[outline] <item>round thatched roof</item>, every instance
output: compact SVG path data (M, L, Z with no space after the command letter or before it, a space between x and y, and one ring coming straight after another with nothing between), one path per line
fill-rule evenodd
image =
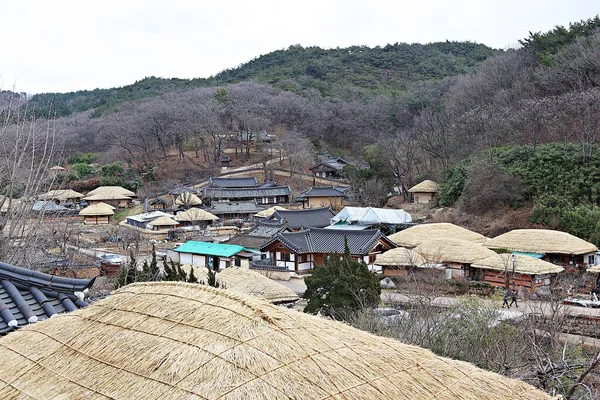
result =
M547 253L554 254L579 255L596 252L598 250L595 245L568 233L554 230L538 229L517 229L498 236L487 241L485 245L490 248L505 249L513 251L529 252L547 254Z
M168 399L401 399L549 399L548 395L519 380L506 378L480 369L471 364L437 356L430 351L388 338L376 336L341 323L272 305L263 300L195 284L156 282L130 285L87 307L27 326L0 339L4 361L0 365L0 376L11 384L0 385L0 398L25 397L43 399L85 398L120 399L145 398Z
M101 193L107 195L105 194L120 195L130 197L135 197L136 195L135 193L129 190L119 186L101 186L87 193L87 196L90 196Z
M212 221L220 219L211 213L207 211L197 208L191 208L183 212L178 213L175 217L176 220L181 221L189 222L206 221Z
M420 266L426 263L426 260L419 254L413 250L401 247L391 249L383 253L376 256L375 264L383 266Z
M272 216L275 211L280 210L287 210L283 207L279 206L274 206L254 214L254 217L263 218L268 218Z
M85 196L80 193L70 189L63 190L51 190L43 194L38 196L38 199L48 200L55 199L60 200L64 200L76 198L82 198Z
M553 274L563 272L564 268L548 262L528 256L522 255L515 255L515 272L522 274L532 275ZM511 254L502 254L484 259L473 264L471 266L476 268L489 269L503 271L507 270L512 272L513 264Z
M202 200L196 195L190 192L184 192L177 197L175 201L175 205L180 206L197 206L202 205Z
M442 239L436 239L426 240L422 242L414 250L422 256L428 263L455 263L472 264L487 258L498 257L495 252L481 245L466 240L458 239L451 239L446 238Z
M290 289L278 283L255 271L240 267L229 267L217 273L217 278L226 290L240 294L255 296L266 300L272 303L282 303L295 301L299 298L297 294ZM181 267L188 275L192 266L194 269L194 273L198 280L205 282L207 281L207 268L187 264Z
M84 199L84 200L89 201L93 201L114 200L130 200L130 197L118 193L114 193L102 192L101 193L97 193L92 195L87 195Z
M413 248L423 241L426 240L444 238L465 240L477 243L484 243L487 239L485 236L462 227L449 223L433 223L417 225L388 236L388 238L401 247Z
M430 180L425 180L407 190L412 193L437 193L439 189L439 185L435 182Z
M114 215L114 207L111 206L105 203L97 203L84 208L79 213L79 215L84 216L101 216Z
M162 216L150 222L149 225L154 226L174 226L179 224L178 222L167 216Z

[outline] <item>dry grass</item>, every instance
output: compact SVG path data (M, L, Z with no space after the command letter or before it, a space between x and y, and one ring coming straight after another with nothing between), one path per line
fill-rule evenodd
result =
M517 229L488 240L485 245L490 248L505 249L514 251L557 254L580 255L596 252L598 250L595 245L565 232L543 229Z
M87 196L92 196L97 194L110 195L119 195L129 197L135 197L136 195L135 193L129 190L119 186L101 186L87 193Z
M191 208L183 212L178 213L174 218L178 221L194 222L198 221L214 221L220 219L211 213L201 209L197 208Z
M98 203L86 207L79 212L79 215L84 216L99 216L114 215L114 207L108 204L104 203Z
M0 339L4 357L0 367L0 398L67 399L306 399L479 399L549 399L547 395L524 382L482 370L471 364L439 357L427 350L357 330L347 325L271 305L262 300L200 285L177 283L144 283L130 285L86 308L31 325Z

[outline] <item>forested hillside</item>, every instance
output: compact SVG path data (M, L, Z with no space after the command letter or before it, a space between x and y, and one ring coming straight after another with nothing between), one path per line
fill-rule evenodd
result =
M285 50L279 50L259 57L235 68L226 70L206 79L167 79L148 77L125 87L59 94L55 93L34 95L31 99L39 115L46 116L52 111L59 117L96 108L95 115L124 102L151 97L163 93L200 87L207 87L249 81L272 84L277 87L300 94L308 90L316 90L323 97L337 97L345 99L367 98L377 94L406 89L407 83L441 78L467 73L496 51L484 45L468 42L446 42L427 44L397 44L373 48L358 46L348 48L324 49L313 47L291 46Z

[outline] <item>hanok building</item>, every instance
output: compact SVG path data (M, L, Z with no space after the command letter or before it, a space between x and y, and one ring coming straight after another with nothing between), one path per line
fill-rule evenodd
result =
M401 247L409 248L413 248L417 246L423 241L433 239L459 239L468 241L479 244L485 243L488 239L484 236L478 233L450 223L428 223L413 226L389 236L389 239Z
M412 194L412 198L414 203L426 204L432 202L437 194L439 189L439 185L435 182L430 180L425 180L414 186L407 191Z
M73 279L51 275L7 264L0 262L0 334L5 334L14 329L28 325L51 317L58 314L73 311L88 305L87 298L89 288L94 284L94 279Z
M152 221L148 224L152 229L153 230L158 230L156 231L172 229L177 227L181 225L180 224L177 220L176 222L170 215L168 216L163 216L156 219Z
M87 201L91 205L99 203L105 203L117 208L126 208L131 204L132 198L136 196L135 193L119 186L101 186L89 192L83 200Z
M485 244L488 248L495 249L506 249L513 252L526 253L530 256L540 258L553 263L583 267L591 265L596 265L598 261L597 253L598 249L595 245L568 233L559 231L542 229L516 229L489 240Z
M149 208L150 209L154 211L162 211L166 210L171 206L172 202L169 200L159 196L148 202Z
M210 207L206 207L205 210L216 216L223 221L234 220L251 220L253 215L264 210L265 209L257 205L255 201L241 201L237 202L214 202Z
M76 204L80 202L84 195L73 190L69 189L63 190L52 190L37 197L39 200L52 201L58 204L63 205Z
M407 276L411 270L426 264L425 259L418 253L411 249L399 247L387 251L376 256L375 264L381 267L383 275L389 277L396 277Z
M300 194L295 200L301 202L304 208L312 208L329 207L336 210L342 209L344 201L347 197L346 193L348 189L345 187L324 186L322 187L312 187L308 190Z
M177 207L187 209L193 207L202 205L202 200L195 194L191 192L183 192L175 199L174 204Z
M294 210L276 210L270 218L268 218L266 222L276 222L285 224L288 230L295 231L305 228L322 228L328 226L334 214L332 210L328 207Z
M339 157L331 157L308 169L317 177L329 178L336 179L342 179L341 173L344 167L350 164L349 162Z
M180 222L184 226L188 226L204 228L216 221L220 219L208 211L193 207L183 212L176 213L175 219Z
M279 233L285 231L287 227L284 222L280 223L276 221L274 222L259 221L256 226L246 233L239 234L231 238L228 242L228 244L233 244L242 246L250 250L255 250L260 252L261 246Z
M326 257L331 254L343 255L345 250L346 241L352 257L365 263L372 268L377 255L396 246L378 230L364 230L360 231L346 230L336 230L316 228L312 228L297 232L284 232L280 233L261 247L261 252L268 252L274 266L287 268L290 272L301 273L307 273L317 266L322 265Z
M108 204L104 203L98 203L88 206L80 211L79 214L82 218L85 225L104 225L109 224L111 215L114 215L114 207Z
M290 202L291 191L289 186L261 186L250 188L247 187L233 188L209 187L204 189L204 197L211 205L220 202L256 201L256 204L263 205L284 204Z
M154 211L140 214L132 215L126 217L127 224L141 229L146 229L153 230L154 226L150 223L156 220L163 217L168 218L172 217L172 215L162 211Z
M251 259L257 256L254 252L247 251L244 247L235 245L207 242L189 241L173 250L179 254L179 260L180 264L191 264L212 269L217 271L234 266L238 266L248 267Z
M213 187L228 188L253 188L259 186L257 182L255 177L234 177L230 178L216 177L211 177L209 180L209 186Z

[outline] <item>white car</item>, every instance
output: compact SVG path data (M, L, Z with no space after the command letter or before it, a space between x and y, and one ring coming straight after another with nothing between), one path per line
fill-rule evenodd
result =
M121 257L115 254L106 254L99 256L99 257L102 263L104 263L114 265L121 265L125 262L124 261Z

